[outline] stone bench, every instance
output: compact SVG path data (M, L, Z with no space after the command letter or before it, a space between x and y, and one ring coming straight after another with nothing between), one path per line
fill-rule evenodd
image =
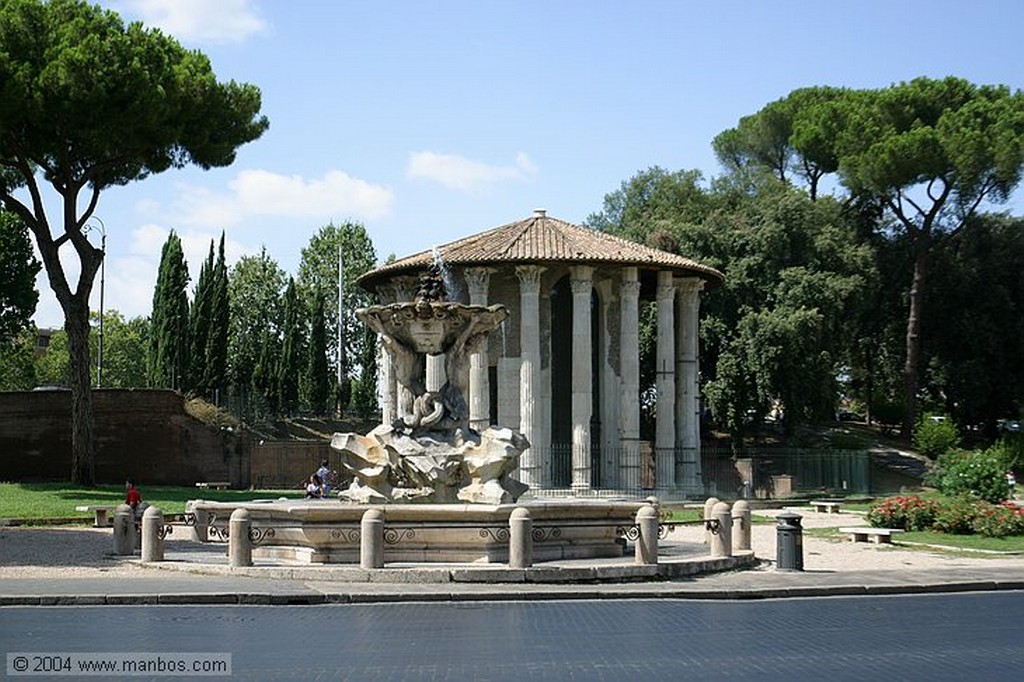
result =
M209 489L224 490L230 488L230 483L225 481L214 481L210 482L198 482L195 484L197 488L205 489Z
M839 502L820 500L814 500L809 503L817 512L835 514L840 513L841 509L841 503Z
M868 527L852 527L838 528L839 532L849 534L853 542L866 542L870 539L874 544L890 544L892 540L893 535L905 532L899 529Z
M116 509L116 505L84 505L82 506L76 506L75 510L81 512L88 512L94 514L94 527L107 527L111 526L113 522L112 515Z

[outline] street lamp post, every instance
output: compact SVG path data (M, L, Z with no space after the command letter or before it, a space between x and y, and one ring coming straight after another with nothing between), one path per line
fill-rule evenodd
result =
M102 220L95 216L91 217L98 222L101 235L100 289L99 320L97 352L97 388L102 388L104 341L104 299L105 277L105 261L106 239L105 226Z

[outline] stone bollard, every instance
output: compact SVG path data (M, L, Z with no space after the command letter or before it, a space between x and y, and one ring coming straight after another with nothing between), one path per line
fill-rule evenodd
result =
M733 505L732 509L733 551L749 551L751 548L751 511L749 503L745 500L738 500Z
M204 510L200 511L190 504L186 508L186 513L191 513L194 522L191 528L191 539L200 542L209 542L209 527L210 513Z
M730 509L729 505L723 501L715 504L712 510L711 518L717 521L717 532L711 535L711 556L715 558L726 557L732 557L731 533L732 521Z
M383 513L376 509L369 509L363 515L361 521L360 550L360 566L365 569L378 569L384 567L384 528L385 518Z
M518 507L511 512L509 519L510 538L509 543L509 567L515 569L528 568L532 566L533 552L533 539L532 534L533 526L531 514L526 508Z
M158 562L164 560L164 515L158 507L150 506L144 513L142 517L141 560L145 562Z
M712 518L713 507L721 501L716 497L709 497L706 501L704 505L703 519L706 521ZM706 545L711 543L712 537L710 530L706 530L704 541Z
M243 567L252 566L252 543L250 538L251 518L249 511L243 508L234 510L229 518L229 545L228 550L230 567Z
M635 548L635 564L654 565L658 564L659 521L660 523L658 509L649 504L641 507L636 514L635 520L639 530L639 534Z
M114 552L115 555L133 555L135 547L135 533L134 526L133 515L130 505L123 504L116 507L113 524Z

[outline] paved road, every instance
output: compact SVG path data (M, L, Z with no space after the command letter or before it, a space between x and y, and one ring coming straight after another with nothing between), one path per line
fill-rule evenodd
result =
M1011 592L744 601L653 600L357 604L290 607L238 606L11 607L0 609L0 651L227 652L232 653L233 680L270 679L437 680L687 679L828 680L1018 680L1024 657L1024 590Z

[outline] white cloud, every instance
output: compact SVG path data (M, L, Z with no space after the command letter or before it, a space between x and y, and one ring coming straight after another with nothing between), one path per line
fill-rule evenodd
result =
M498 166L484 163L456 155L427 151L411 153L406 172L408 177L426 179L456 190L471 191L481 189L494 183L511 180L516 181L525 179L536 174L538 169L524 152L517 153L514 165Z
M352 177L341 171L330 171L319 179L307 179L297 175L287 176L261 170L247 170L239 173L229 184L227 192L217 192L194 186L182 186L179 202L183 223L219 229L240 223L248 217L306 217L330 219L336 216L369 219L383 218L390 213L395 194L389 188Z
M126 7L126 11L139 16L145 24L154 26L181 40L220 43L242 41L265 30L267 25L255 7L253 0L122 0L121 4Z

